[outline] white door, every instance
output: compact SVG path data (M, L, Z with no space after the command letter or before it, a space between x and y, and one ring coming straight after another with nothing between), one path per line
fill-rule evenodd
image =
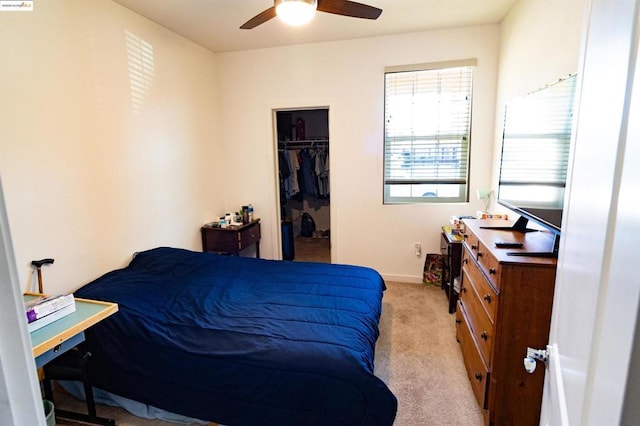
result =
M637 243L640 232L640 87L638 56L638 5L636 0L592 0L588 6L580 73L581 81L570 187L567 198L549 345L550 357L546 376L541 419L542 425L609 425L626 424L640 412L640 407L626 400L634 393L627 393L627 377L635 375L638 367L632 356L640 290L640 258Z

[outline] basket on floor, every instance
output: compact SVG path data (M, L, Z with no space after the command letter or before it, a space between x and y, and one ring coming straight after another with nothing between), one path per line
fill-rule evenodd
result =
M423 272L423 284L428 285L436 285L440 286L442 281L442 254L427 254L425 260Z

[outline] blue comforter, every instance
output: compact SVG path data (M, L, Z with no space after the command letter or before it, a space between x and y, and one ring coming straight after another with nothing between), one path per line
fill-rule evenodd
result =
M116 394L180 414L233 426L250 425L392 425L398 402L385 384L373 374L374 356L384 283L379 274L372 269L354 266L313 263L299 263L226 256L169 248L157 248L137 254L127 268L110 272L76 291L75 296L119 303L119 312L87 331L87 346L92 355L89 372L94 386Z

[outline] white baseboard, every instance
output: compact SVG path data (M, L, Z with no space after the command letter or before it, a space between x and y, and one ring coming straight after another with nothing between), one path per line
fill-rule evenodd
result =
M423 277L421 276L403 275L396 275L382 274L383 279L386 281L398 282L409 283L414 283L418 284L418 283L422 284Z

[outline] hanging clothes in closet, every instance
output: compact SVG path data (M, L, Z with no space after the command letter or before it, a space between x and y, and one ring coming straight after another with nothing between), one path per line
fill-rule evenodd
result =
M279 150L279 168L281 195L281 201L291 200L302 201L304 197L321 198L329 198L329 158L327 145L301 148L300 144L290 143Z

